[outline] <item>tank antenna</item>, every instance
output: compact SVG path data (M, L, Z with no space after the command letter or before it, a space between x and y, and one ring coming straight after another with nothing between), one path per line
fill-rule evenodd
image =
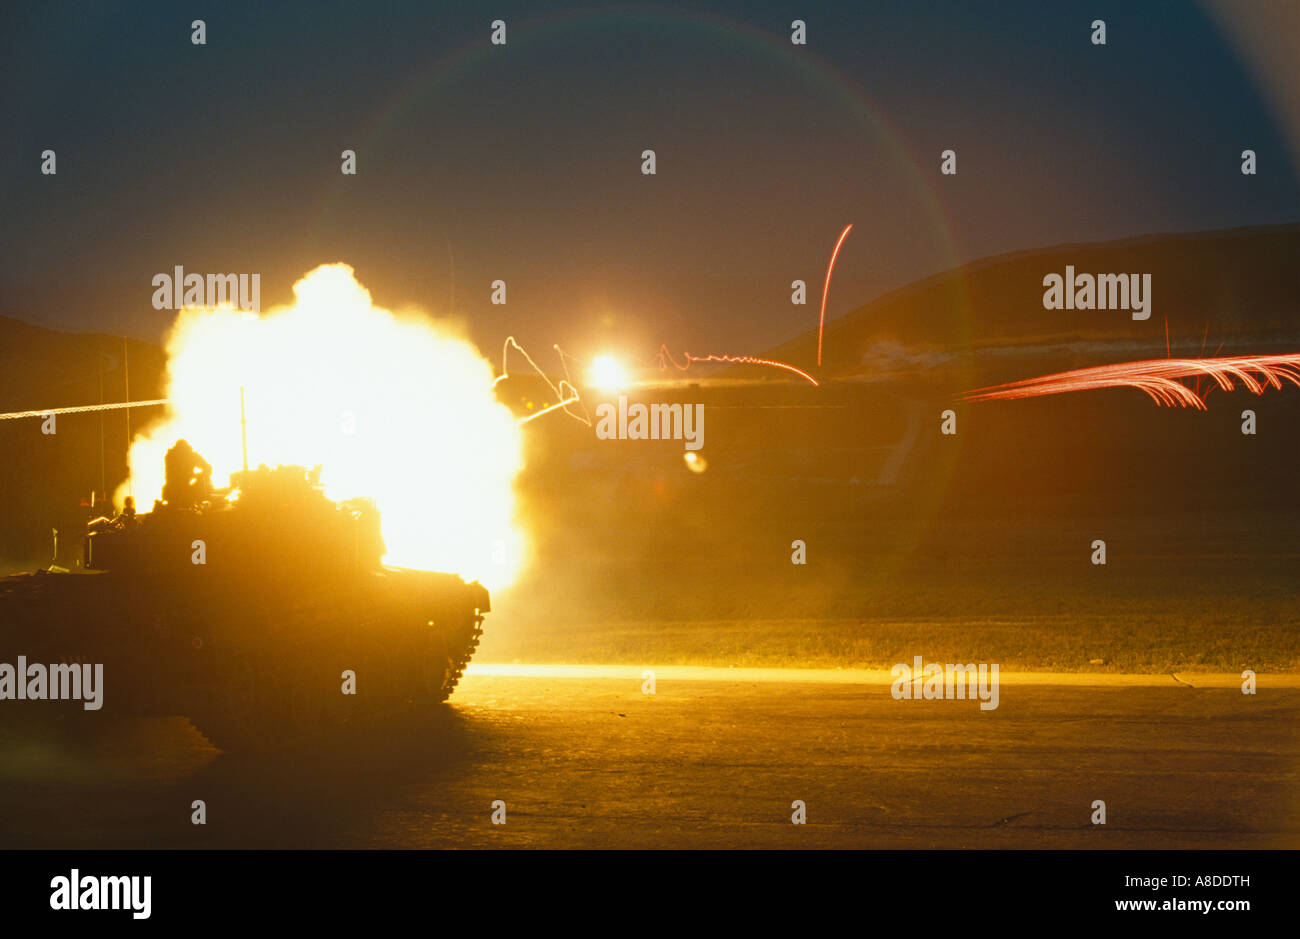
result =
M106 483L105 440L104 415L101 410L99 422L99 438L101 481L100 490L107 502ZM100 405L104 404L104 360L105 354L101 351L97 357L99 368L99 389Z
M127 472L128 493L133 499L134 495L133 486L133 476L130 470L130 461L129 456L131 445L130 406L124 408L126 431ZM129 351L126 337L123 336L123 359L125 400L129 406L130 401L129 380Z
M240 391L241 425L241 439L243 459L243 469L246 473L248 469L247 441L246 430L245 401L245 388L241 384Z

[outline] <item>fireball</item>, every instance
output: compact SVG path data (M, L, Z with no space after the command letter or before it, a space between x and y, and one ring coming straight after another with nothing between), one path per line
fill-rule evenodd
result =
M515 520L514 480L523 466L521 431L512 413L493 396L493 368L467 340L424 318L401 317L377 306L346 264L327 264L310 272L294 285L295 303L257 317L232 308L183 309L167 342L170 410L164 423L133 439L129 456L132 488L143 510L162 492L164 452L179 438L185 438L212 463L214 484L221 487L242 464L239 393L245 393L249 464L322 466L321 482L329 499L372 497L381 512L388 564L454 572L494 589L510 585L524 562L525 539Z

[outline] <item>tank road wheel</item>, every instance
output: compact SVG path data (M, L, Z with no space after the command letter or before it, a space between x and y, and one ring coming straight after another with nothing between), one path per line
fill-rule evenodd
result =
M449 645L444 638L441 644L443 666L441 670L441 680L439 685L437 701L442 702L447 701L455 688L460 676L455 658L450 652Z
M424 634L417 656L422 666L420 684L420 703L427 705L436 705L446 700L450 692L449 682L454 670L454 663L449 653L449 648L445 637L432 629L433 625L432 620L429 624L430 630Z
M195 702L188 717L197 730L220 750L259 749L265 739L263 703L267 692L266 683L258 680L258 670L252 656L247 653L238 653L225 657L212 684L199 701Z
M128 715L123 713L130 703L122 693L110 700L117 708L103 706L105 698L102 688L97 689L101 708L88 710L84 707L88 700L84 687L81 699L14 702L7 704L4 727L20 734L80 747L90 743L123 721ZM46 689L50 693L54 680L53 666L71 666L78 669L88 663L84 657L67 653L52 652L28 657L49 667Z
M362 657L360 667L357 671L357 694L353 701L353 705L362 721L370 723L378 721L391 710L392 688L392 672L386 651L380 648L370 647Z
M367 725L373 725L396 713L404 702L406 689L403 682L403 666L410 667L403 660L408 657L391 647L386 637L382 643L372 643L358 658L356 695L349 697L348 708L355 716L356 722Z
M316 669L305 669L300 673L292 675L285 681L281 690L282 699L278 722L280 735L285 741L315 737L329 725L327 696L329 689Z
M228 667L228 680L191 720L199 731L220 749L256 752L269 752L291 744L313 740L327 731L341 729L347 723L348 709L333 672L311 667L288 669L281 662L278 669L266 664L260 667L250 656L241 656Z
M104 707L103 688L98 689L100 709L90 710L85 709L85 690L83 687L83 701L70 701L50 702L50 714L57 722L57 732L69 741L83 743L99 736L112 727L119 724L130 714L132 703L127 694L119 693L114 703L116 707ZM80 668L90 663L85 656L64 653L56 653L48 657L49 663ZM104 671L112 670L111 662Z

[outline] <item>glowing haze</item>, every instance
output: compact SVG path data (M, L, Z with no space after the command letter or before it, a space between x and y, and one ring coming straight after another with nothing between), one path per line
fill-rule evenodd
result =
M371 496L380 508L389 564L455 572L493 588L508 586L522 565L525 538L515 525L513 481L523 466L521 432L511 412L493 397L493 369L470 343L425 319L401 317L376 306L345 263L318 266L294 285L295 303L259 316L228 308L182 310L167 343L170 410L165 422L133 440L128 458L135 498L143 511L162 493L164 452L183 437L213 465L214 484L220 488L241 465L240 388L245 388L249 464L322 466L321 480L329 499Z

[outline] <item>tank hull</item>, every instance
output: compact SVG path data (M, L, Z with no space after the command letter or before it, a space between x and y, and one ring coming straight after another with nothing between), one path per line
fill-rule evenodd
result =
M286 583L284 571L266 571L251 578L163 578L108 572L41 572L0 578L0 661L102 665L103 677L99 709L77 717L84 722L157 715L184 715L219 748L260 750L339 728L372 726L429 710L449 698L476 648L489 604L486 589L452 574L385 568L377 571L300 584ZM80 711L84 706L76 701L3 701L12 715Z

